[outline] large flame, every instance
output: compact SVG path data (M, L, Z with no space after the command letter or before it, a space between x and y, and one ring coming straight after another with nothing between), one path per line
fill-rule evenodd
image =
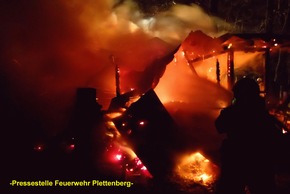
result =
M40 1L11 0L3 2L0 9L1 15L1 32L0 36L1 42L1 61L0 66L4 81L9 87L5 92L12 96L11 101L19 106L26 112L30 112L31 116L36 118L45 123L42 127L49 131L58 131L65 126L65 121L68 117L67 112L69 112L74 99L75 89L79 87L96 87L100 105L101 103L106 110L111 99L115 96L114 65L111 60L111 55L115 56L117 62L120 67L121 81L121 92L127 92L129 88L142 87L143 83L153 81L141 76L143 71L157 59L165 56L180 44L191 30L202 30L206 33L218 36L220 32L215 27L214 21L198 6L175 5L167 10L148 17L137 4L129 0L116 4L115 0L107 0L103 1L93 0L71 1L67 0L57 1L44 0ZM149 73L154 74L154 70Z

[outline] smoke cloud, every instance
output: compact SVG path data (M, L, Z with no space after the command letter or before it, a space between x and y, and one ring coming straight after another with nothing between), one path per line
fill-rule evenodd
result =
M139 80L138 76L125 77L136 73L140 73L156 61L174 50L186 37L190 31L201 30L211 36L218 36L222 31L216 27L213 19L202 11L198 6L175 5L166 11L159 13L151 17L146 16L134 1L125 1L121 3L111 0L64 0L58 1L44 0L40 1L36 0L10 0L1 2L0 19L1 28L0 33L0 61L2 96L3 104L8 101L29 117L35 119L41 123L44 130L56 132L65 126L65 122L68 118L74 101L76 87L96 87L100 104L106 109L111 98L115 96L114 64L111 59L113 55L121 71L121 89L124 93L135 82L143 82L147 80Z

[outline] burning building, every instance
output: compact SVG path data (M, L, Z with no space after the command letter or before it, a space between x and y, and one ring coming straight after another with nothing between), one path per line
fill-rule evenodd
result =
M225 23L216 24L217 20L207 14L198 6L175 5L163 12L157 13L153 16L143 14L133 1L56 1L16 1L12 0L1 5L1 23L4 29L1 33L1 101L1 116L3 128L8 129L4 136L9 140L3 147L9 147L2 152L8 156L15 152L11 160L5 160L5 164L16 168L10 176L14 178L21 174L25 179L33 168L44 171L52 177L56 176L55 172L69 176L83 176L82 171L75 168L92 162L97 175L105 177L136 180L141 177L161 180L166 178L177 184L196 184L206 188L211 186L218 174L219 155L218 150L221 140L216 134L213 122L222 107L229 105L232 99L231 86L236 80L244 76L251 76L257 80L264 95L269 98L268 104L271 108L278 102L284 103L287 91L289 71L289 45L287 37L270 35L224 34L231 24ZM22 169L18 162L22 160L29 169ZM283 109L283 121L287 122L285 111ZM34 150L38 154L36 158L29 150ZM38 135L47 137L38 142ZM91 140L92 148L85 144ZM72 162L72 158L78 158L77 163ZM96 118L97 112L104 117ZM33 156L29 161L26 155ZM50 167L42 168L44 163ZM38 173L29 176L37 177ZM87 167L86 172L92 169ZM89 175L94 176L94 171Z

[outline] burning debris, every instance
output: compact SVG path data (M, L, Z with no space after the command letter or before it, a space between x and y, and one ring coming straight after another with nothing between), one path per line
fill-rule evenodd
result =
M109 117L107 117L106 126L107 124L106 143L105 141L106 146L103 155L103 165L107 166L113 169L118 168L117 172L111 172L114 173L119 174L121 179L125 180L129 180L139 182L139 184L144 184L144 185L148 184L148 180L152 178L152 176L150 173L129 145L121 136L121 135ZM109 173L107 172L103 172L104 174Z
M215 181L218 175L218 167L215 165L201 154L198 152L196 152L182 157L180 157L179 161L175 170L177 176L186 181L189 181L203 185L208 186L212 185Z
M209 160L203 156L203 155L198 152L194 152L194 153L184 155L179 158L178 159L177 165L174 170L175 173L172 179L172 181L178 183L182 190L184 190L189 191L195 189L194 187L198 186L202 187L203 186L208 192L212 192L214 188L214 184L217 179L219 172L219 168Z

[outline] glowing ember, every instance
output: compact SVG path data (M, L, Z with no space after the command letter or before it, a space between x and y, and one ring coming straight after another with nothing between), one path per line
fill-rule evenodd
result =
M118 154L114 157L118 160L121 160L122 156L121 154Z
M72 144L68 147L72 150L76 147L74 146L76 145Z
M144 120L143 122L142 120L139 124L142 126L145 124Z
M35 145L34 150L38 151L42 151L43 149L43 147L39 145L37 146L36 147Z
M146 170L148 169L144 166L140 169L142 170Z
M107 116L111 118L115 118L120 116L123 114L120 112L112 112L114 113L110 113L105 116ZM113 122L109 122L110 125L114 125Z

